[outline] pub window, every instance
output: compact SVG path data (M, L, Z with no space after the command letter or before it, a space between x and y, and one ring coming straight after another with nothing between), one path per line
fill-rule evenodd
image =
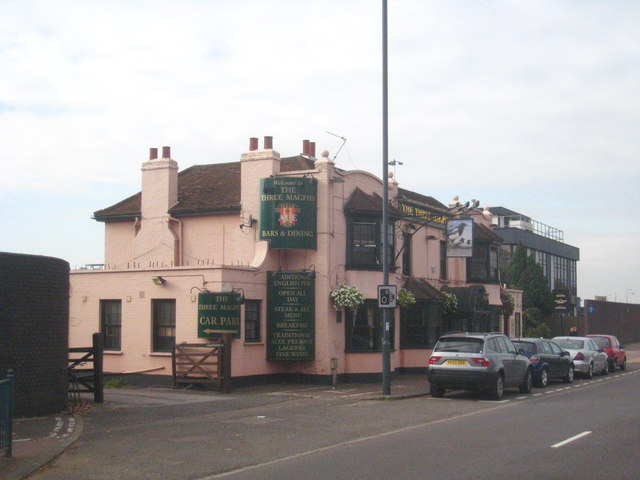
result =
M347 254L348 262L348 268L352 269L373 270L382 270L382 223L380 219L372 217L357 217L349 220L349 229L348 250ZM388 234L389 258L389 263L390 269L394 269L394 253L395 249L393 233L394 229L393 225L390 221Z
M261 342L260 333L260 300L245 300L245 342Z
M376 300L365 300L365 303L356 309L346 309L345 322L345 343L347 352L378 352L382 351L383 334L383 320L382 310L378 308ZM394 322L392 317L390 331L391 343L393 346L394 326Z
M400 348L423 348L428 346L429 342L429 328L427 314L424 308L416 307L417 308L400 309L401 313Z
M100 300L100 330L103 336L104 348L108 350L121 350L121 300Z
M446 241L440 241L440 280L447 280L447 258Z
M410 234L404 233L403 236L402 264L402 271L404 275L411 275L411 243L412 235Z
M467 267L468 271L467 275L468 281L477 282L492 282L497 281L498 261L497 249L487 244L475 242L473 246L473 253L472 257L468 259Z
M152 299L153 331L153 352L170 352L175 342L175 330L176 308L176 303L175 299Z

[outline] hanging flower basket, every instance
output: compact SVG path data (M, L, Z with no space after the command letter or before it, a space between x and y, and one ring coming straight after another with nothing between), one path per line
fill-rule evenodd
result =
M398 300L397 298L398 303L401 308L406 308L416 303L416 299L414 294L409 290L405 288L401 288L398 293Z
M354 309L363 304L364 302L364 294L355 287L342 284L340 284L330 292L330 299L332 300L334 308L337 311L343 308L349 308Z
M502 305L502 311L504 318L509 318L513 313L515 308L515 304L513 296L510 293L503 289L501 289L500 294Z

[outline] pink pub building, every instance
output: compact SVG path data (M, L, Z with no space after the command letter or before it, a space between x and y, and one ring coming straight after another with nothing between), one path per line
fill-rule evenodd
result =
M93 332L102 332L105 346L104 368L106 373L128 375L142 382L171 382L173 346L184 342L209 344L223 332L231 333L231 372L234 386L294 379L317 382L373 380L382 375L382 316L376 289L382 282L382 255L389 255L390 283L398 287L398 306L393 309L391 368L394 374L425 371L431 349L441 333L453 330L502 331L513 337L521 334L521 291L509 290L515 308L506 317L497 270L500 237L491 229L491 212L455 202L447 206L430 197L404 189L390 176L388 252L382 251L382 181L368 171L338 169L325 151L316 159L314 142L303 141L303 154L281 159L270 137L265 137L262 150L256 137L239 161L192 166L181 172L168 147L150 149L149 159L143 163L141 192L94 213L94 219L105 224L105 260L100 268L71 271L70 346L88 346Z

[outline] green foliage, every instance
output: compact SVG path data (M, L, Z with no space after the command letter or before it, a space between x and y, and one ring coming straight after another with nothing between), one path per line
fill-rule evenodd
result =
M457 311L458 304L458 300L456 295L452 293L446 292L441 292L446 296L445 301L443 307L443 313L452 313Z
M413 293L407 289L401 288L398 294L398 303L401 308L405 308L416 303L416 299Z
M522 274L526 270L528 257L525 249L521 242L516 247L514 254L509 261L507 273L507 278L509 285L516 288L520 288Z
M527 310L534 307L539 310L543 317L552 314L554 308L553 297L546 280L541 266L537 264L532 256L527 256L526 251L522 244L518 244L513 256L509 262L508 275L508 282L511 287L523 290L523 309Z
M105 388L121 388L124 386L124 382L120 379L116 378L109 381L105 384Z
M551 331L547 324L542 322L536 326L532 328L525 330L524 335L525 337L540 338L551 338Z

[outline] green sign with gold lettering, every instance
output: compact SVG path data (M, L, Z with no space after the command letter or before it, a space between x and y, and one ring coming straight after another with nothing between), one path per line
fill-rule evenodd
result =
M222 334L227 333L233 334L233 338L240 338L240 319L241 297L238 293L233 292L229 293L201 292L198 296L198 338L205 338L218 337Z
M267 279L267 360L315 360L315 274L311 272L289 271L268 272Z
M276 177L261 179L260 202L260 240L269 240L271 248L284 249L316 249L317 218L317 182L315 178L297 177Z

